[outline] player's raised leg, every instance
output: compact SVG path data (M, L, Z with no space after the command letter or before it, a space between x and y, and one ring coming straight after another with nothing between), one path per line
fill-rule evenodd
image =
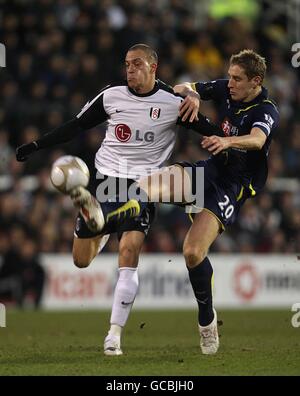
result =
M179 203L186 203L192 201L191 192L191 184L189 175L185 169L185 168L180 165L175 164L146 178L141 179L138 184L141 190L143 191L150 202Z
M200 335L200 345L203 354L213 354L217 352L219 345L219 340L217 326L217 314L213 307L212 286L213 269L207 255L209 248L219 234L221 225L217 217L205 209L196 214L192 225L184 240L183 252L189 273L189 276L198 305L198 323Z
M91 262L94 258L104 246L108 240L109 234L104 236L97 236L90 238L79 238L74 235L73 246L73 260L75 265L79 268L84 268L88 267Z
M146 208L149 202L156 202L173 203L171 202L184 203L192 201L190 177L183 167L179 165L174 165L143 179L138 183L134 183L130 188L134 197L125 202L105 202L100 204L85 188L80 187L72 191L71 197L75 205L80 208L80 212L89 228L94 232L109 233L115 232L119 226L131 218L139 216Z
M130 231L123 233L119 246L119 274L117 283L115 289L110 324L110 329L104 341L104 354L108 356L113 356L122 355L121 344L121 337L122 331L127 321L133 304L138 290L138 274L137 269L139 256L145 236L141 231Z

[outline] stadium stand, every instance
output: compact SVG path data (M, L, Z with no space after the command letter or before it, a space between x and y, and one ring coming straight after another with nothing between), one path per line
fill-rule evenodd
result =
M145 42L156 48L159 55L159 77L170 85L180 82L221 78L226 76L228 57L246 47L255 49L266 57L268 68L268 78L265 83L281 110L281 124L269 155L270 172L267 187L261 195L247 203L240 214L238 223L213 245L212 251L226 253L238 252L289 253L300 251L300 120L299 115L300 97L299 70L291 65L291 39L288 35L286 18L279 13L272 19L266 20L268 1L260 1L249 19L239 15L220 15L216 10L200 9L196 2L185 0L154 1L134 0L121 1L67 0L40 0L38 8L35 1L0 1L0 37L6 48L6 67L0 70L0 200L0 255L12 246L17 235L21 233L37 242L39 252L71 252L75 212L70 200L52 190L49 183L49 169L54 160L65 153L79 156L92 168L95 154L104 136L104 126L95 128L70 143L52 150L37 152L27 163L16 163L14 151L16 146L33 140L74 116L85 102L110 81L123 77L123 59L127 48L138 42ZM181 252L183 239L189 226L189 220L181 208L161 204L158 217L146 241L144 250L148 252ZM179 136L176 150L171 162L187 159L194 160L205 158L206 154L200 147L198 136L190 132ZM216 116L214 107L205 104L203 110L213 121ZM112 237L106 247L107 253L116 251L116 239Z

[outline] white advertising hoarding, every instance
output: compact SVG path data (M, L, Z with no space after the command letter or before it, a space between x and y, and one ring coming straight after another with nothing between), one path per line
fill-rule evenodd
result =
M210 255L210 259L214 268L214 299L216 307L229 308L260 307L289 307L296 302L300 302L300 260L294 255ZM42 260L47 272L48 280L43 300L43 306L48 309L76 309L111 308L114 287L117 277L117 256L113 254L104 254L98 256L87 269L79 269L74 266L71 255L43 255ZM140 287L138 295L134 304L135 308L171 308L175 309L196 307L183 256L166 254L143 254L140 259L139 270Z

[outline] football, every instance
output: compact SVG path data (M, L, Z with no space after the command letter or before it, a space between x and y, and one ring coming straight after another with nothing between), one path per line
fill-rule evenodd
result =
M87 166L84 161L77 157L68 155L59 158L53 163L50 176L51 181L54 187L62 193L67 194L74 188L80 186L86 187L88 185L90 176L89 170Z

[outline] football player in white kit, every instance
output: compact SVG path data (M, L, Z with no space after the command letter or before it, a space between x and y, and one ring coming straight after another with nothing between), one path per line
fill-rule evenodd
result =
M73 249L73 259L76 266L82 268L87 267L102 248L109 237L99 233L93 227L93 213L86 213L86 207L94 207L85 204L90 199L101 199L101 185L122 180L128 182L127 187L136 180L159 170L170 156L175 145L177 124L183 122L178 117L182 97L177 94L168 86L155 78L158 62L156 51L144 44L136 44L128 50L125 61L127 80L109 85L101 90L97 96L86 104L75 118L34 142L18 147L16 153L17 160L25 161L32 152L71 140L83 131L107 121L106 137L96 155L95 164L98 174L97 180L91 180L89 191L83 189L71 194L74 203L80 210L75 226ZM154 203L149 203L143 216L138 219L131 219L118 227L119 245L119 275L115 289L109 331L104 343L104 354L109 355L121 355L121 332L126 323L138 290L138 276L137 269L139 256L145 237L154 218L155 208ZM206 118L198 114L199 103L198 94L194 93L190 97L191 106L186 112L189 116L185 126L203 132L211 126ZM115 189L111 195L116 195Z

